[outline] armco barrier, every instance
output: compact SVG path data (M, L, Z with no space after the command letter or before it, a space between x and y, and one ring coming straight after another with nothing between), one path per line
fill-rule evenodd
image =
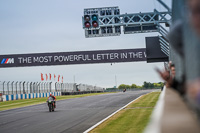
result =
M61 92L50 92L46 93L37 93L23 94L19 94L5 95L2 96L4 102L5 101L9 101L13 100L26 99L38 98L47 97L51 94L53 94L55 96L61 96Z

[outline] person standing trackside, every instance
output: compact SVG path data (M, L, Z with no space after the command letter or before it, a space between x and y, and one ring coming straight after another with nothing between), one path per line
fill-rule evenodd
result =
M160 71L157 67L156 70L159 74L162 79L165 80L165 84L167 88L172 87L174 82L175 72L175 66L176 65L172 64L171 60L169 63L169 69L171 70L167 71L169 70Z

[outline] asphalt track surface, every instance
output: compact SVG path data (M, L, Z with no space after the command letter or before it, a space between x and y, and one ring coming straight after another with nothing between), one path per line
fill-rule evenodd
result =
M42 104L26 107L4 111L0 111L0 132L3 133L81 133L97 123L128 103L140 96L147 93L151 92L153 90L144 90L140 91L131 91L123 93L124 92L106 94L79 98L63 100L61 101L57 101L57 107L54 112L49 112L47 104Z

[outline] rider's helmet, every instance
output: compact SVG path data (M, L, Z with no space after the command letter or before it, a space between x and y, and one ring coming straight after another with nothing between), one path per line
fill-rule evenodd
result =
M52 96L52 94L49 95Z

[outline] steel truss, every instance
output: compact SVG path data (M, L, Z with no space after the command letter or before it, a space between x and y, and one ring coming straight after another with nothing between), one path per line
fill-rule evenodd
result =
M150 24L165 23L169 24L169 22L171 18L169 19L166 18L167 15L171 16L171 12L159 12L156 10L153 11L155 12L143 13L129 14L115 15L99 16L99 24L101 27L114 26L131 26L135 25Z

